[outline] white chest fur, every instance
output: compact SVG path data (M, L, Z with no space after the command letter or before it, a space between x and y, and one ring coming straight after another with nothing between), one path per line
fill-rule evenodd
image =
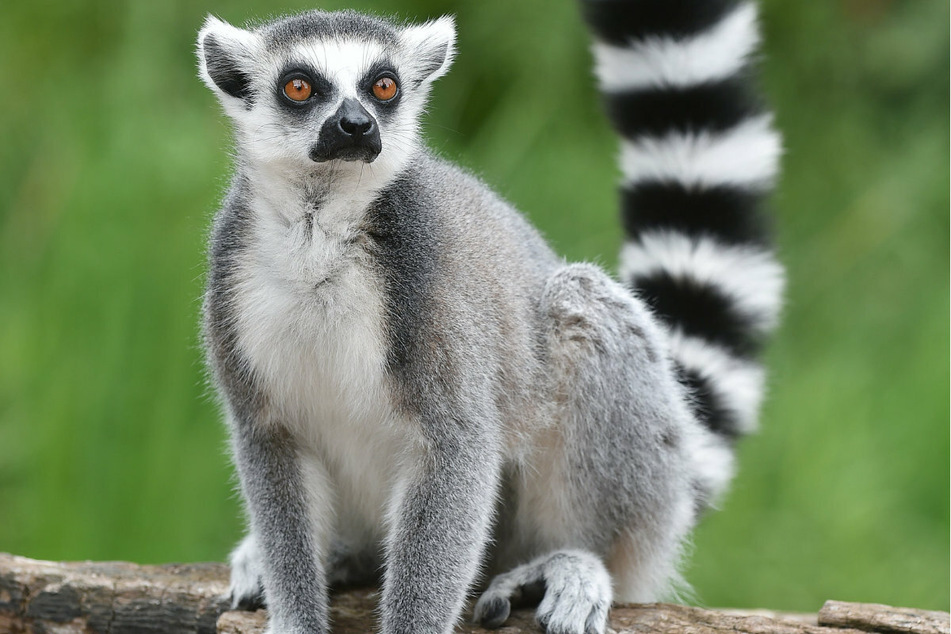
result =
M340 206L355 201L331 201L315 212L271 214L266 206L256 209L251 251L242 268L234 297L238 343L268 395L268 423L286 425L322 458L338 489L337 499L348 507L338 509L342 522L349 516L376 524L385 504L385 483L392 481L396 448L406 441L406 425L398 425L385 377L384 299L378 274L374 271L357 228L358 216Z

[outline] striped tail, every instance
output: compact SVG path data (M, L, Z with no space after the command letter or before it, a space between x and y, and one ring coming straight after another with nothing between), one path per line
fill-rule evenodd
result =
M776 327L784 282L783 269L773 255L768 221L761 208L776 175L782 145L752 80L752 56L759 42L756 7L752 2L731 0L581 0L586 19L596 36L594 47L596 70L611 122L621 136L622 220L627 238L621 254L621 279L649 304L670 329L672 352L683 382L693 393L693 406L700 420L721 437L732 440L754 429L763 392L764 373L756 358L766 336Z

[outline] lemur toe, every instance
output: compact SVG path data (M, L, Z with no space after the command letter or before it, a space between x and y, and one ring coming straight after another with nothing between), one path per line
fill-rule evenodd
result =
M233 570L229 592L232 609L251 611L255 611L266 607L263 586L259 577L237 574Z
M582 583L570 584L560 589L554 587L536 611L536 619L547 634L604 634L606 628L608 600L600 596L595 588L587 587Z
M602 602L598 602L592 609L586 620L584 634L603 634L606 630L609 607L609 603Z
M231 594L231 601L232 609L248 611L256 611L266 607L263 591L259 591L254 593L241 595Z
M247 535L230 556L231 571L229 593L232 609L237 609L253 611L265 607L265 603L260 556L256 541L252 535Z
M511 603L507 597L497 594L486 592L479 599L474 609L474 622L488 629L496 629L502 626L509 617L511 610Z

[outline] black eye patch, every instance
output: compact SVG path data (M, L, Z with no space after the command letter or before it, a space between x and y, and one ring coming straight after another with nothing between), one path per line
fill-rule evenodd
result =
M366 101L373 109L378 119L383 122L389 122L395 114L403 93L403 84L393 65L386 61L382 61L371 66L362 77L357 86L358 92L367 97ZM385 77L390 78L396 82L398 89L396 96L386 101L379 101L373 94L373 85L380 79Z
M360 80L360 85L367 87L371 86L374 82L382 76L390 76L399 81L399 76L392 64L386 61L379 61L368 68Z

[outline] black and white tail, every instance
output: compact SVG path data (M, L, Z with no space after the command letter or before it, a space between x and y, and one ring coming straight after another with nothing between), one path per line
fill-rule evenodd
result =
M756 5L744 0L581 0L585 16L595 35L594 51L597 75L612 123L621 137L622 219L627 239L621 255L621 280L643 298L670 329L673 356L684 383L693 391L695 412L710 429L725 439L733 439L755 428L765 377L756 357L764 339L776 325L784 282L783 269L773 255L768 224L761 208L777 173L782 143L754 87L751 65L759 41Z

